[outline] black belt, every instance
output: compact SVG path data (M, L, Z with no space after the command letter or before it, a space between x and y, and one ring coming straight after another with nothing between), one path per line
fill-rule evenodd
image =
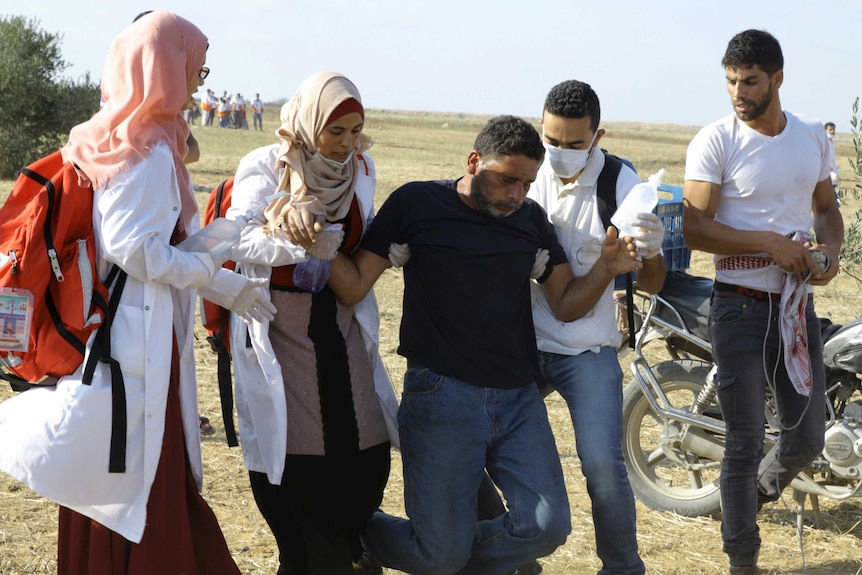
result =
M715 281L713 288L716 291L726 293L731 293L763 301L771 300L772 301L778 301L781 297L781 293L772 293L742 286Z

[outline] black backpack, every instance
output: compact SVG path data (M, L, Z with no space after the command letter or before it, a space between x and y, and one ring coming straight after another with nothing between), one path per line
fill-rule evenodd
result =
M597 197L599 214L605 229L611 225L611 218L617 209L616 192L616 185L619 173L624 163L636 172L635 168L629 160L615 156L602 149L605 156L605 163L597 181ZM626 294L627 321L629 326L634 326L633 283L632 273L622 274L615 279L615 288L621 288L624 282ZM629 329L629 346L633 349L635 345L635 333L634 329Z

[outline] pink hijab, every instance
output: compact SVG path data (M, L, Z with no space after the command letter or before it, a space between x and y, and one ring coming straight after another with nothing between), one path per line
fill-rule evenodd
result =
M74 127L62 152L64 159L75 163L94 188L102 187L110 177L127 170L149 155L156 143L165 142L172 150L182 201L183 223L187 224L197 208L188 172L183 160L187 151L188 126L180 113L188 98L188 85L197 74L204 63L208 42L206 36L190 22L170 12L153 12L132 23L117 36L108 52L101 83L105 104L91 119Z

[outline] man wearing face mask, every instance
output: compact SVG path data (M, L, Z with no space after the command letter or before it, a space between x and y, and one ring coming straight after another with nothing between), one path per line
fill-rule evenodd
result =
M571 414L576 438L576 447L591 499L597 553L603 564L599 575L639 575L644 573L644 565L638 554L634 500L624 464L621 447L622 411L622 372L615 352L622 340L617 327L613 298L613 282L587 282L583 284L596 302L592 309L574 321L560 322L555 316L541 287L536 284L531 286L533 320L535 325L540 366L545 383L565 398ZM600 108L598 97L589 85L580 81L570 80L553 86L544 103L542 123L546 157L527 196L544 208L567 255L575 278L590 276L606 234L598 209L597 182L607 160L598 143L606 131L599 128ZM635 225L639 231L633 239L643 263L636 277L639 288L655 294L664 284L666 265L661 250L664 233L663 223L653 213L641 213ZM640 179L632 169L623 164L616 181L616 197L618 206Z

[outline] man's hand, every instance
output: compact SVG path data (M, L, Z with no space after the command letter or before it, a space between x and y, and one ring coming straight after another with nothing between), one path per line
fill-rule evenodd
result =
M814 285L825 285L838 274L837 254L832 254L826 244L819 244L815 245L810 242L803 243L781 234L775 234L768 251L777 266L786 272L794 274ZM812 248L824 249L829 256L830 266L825 272L821 273L810 252Z
M814 273L808 281L809 284L821 286L829 283L839 272L839 254L833 254L826 244L813 244L812 249L820 249L828 255L829 266L823 273ZM819 271L819 267L815 266Z
M282 194L270 202L264 210L264 216L267 222L266 227L273 233L283 234L290 243L308 249L313 245L318 234L323 231L326 224L325 217L319 210L315 208L314 199L308 201L298 200L289 194Z
M325 217L292 205L286 212L283 212L285 223L281 227L283 232L288 240L294 244L308 249L312 247L318 236L323 230L326 224Z
M600 257L596 264L605 268L606 273L613 277L617 275L627 273L638 270L642 267L642 263L637 259L638 255L636 246L633 239L629 237L622 239L617 238L618 231L612 226L607 229L607 236L602 245Z

